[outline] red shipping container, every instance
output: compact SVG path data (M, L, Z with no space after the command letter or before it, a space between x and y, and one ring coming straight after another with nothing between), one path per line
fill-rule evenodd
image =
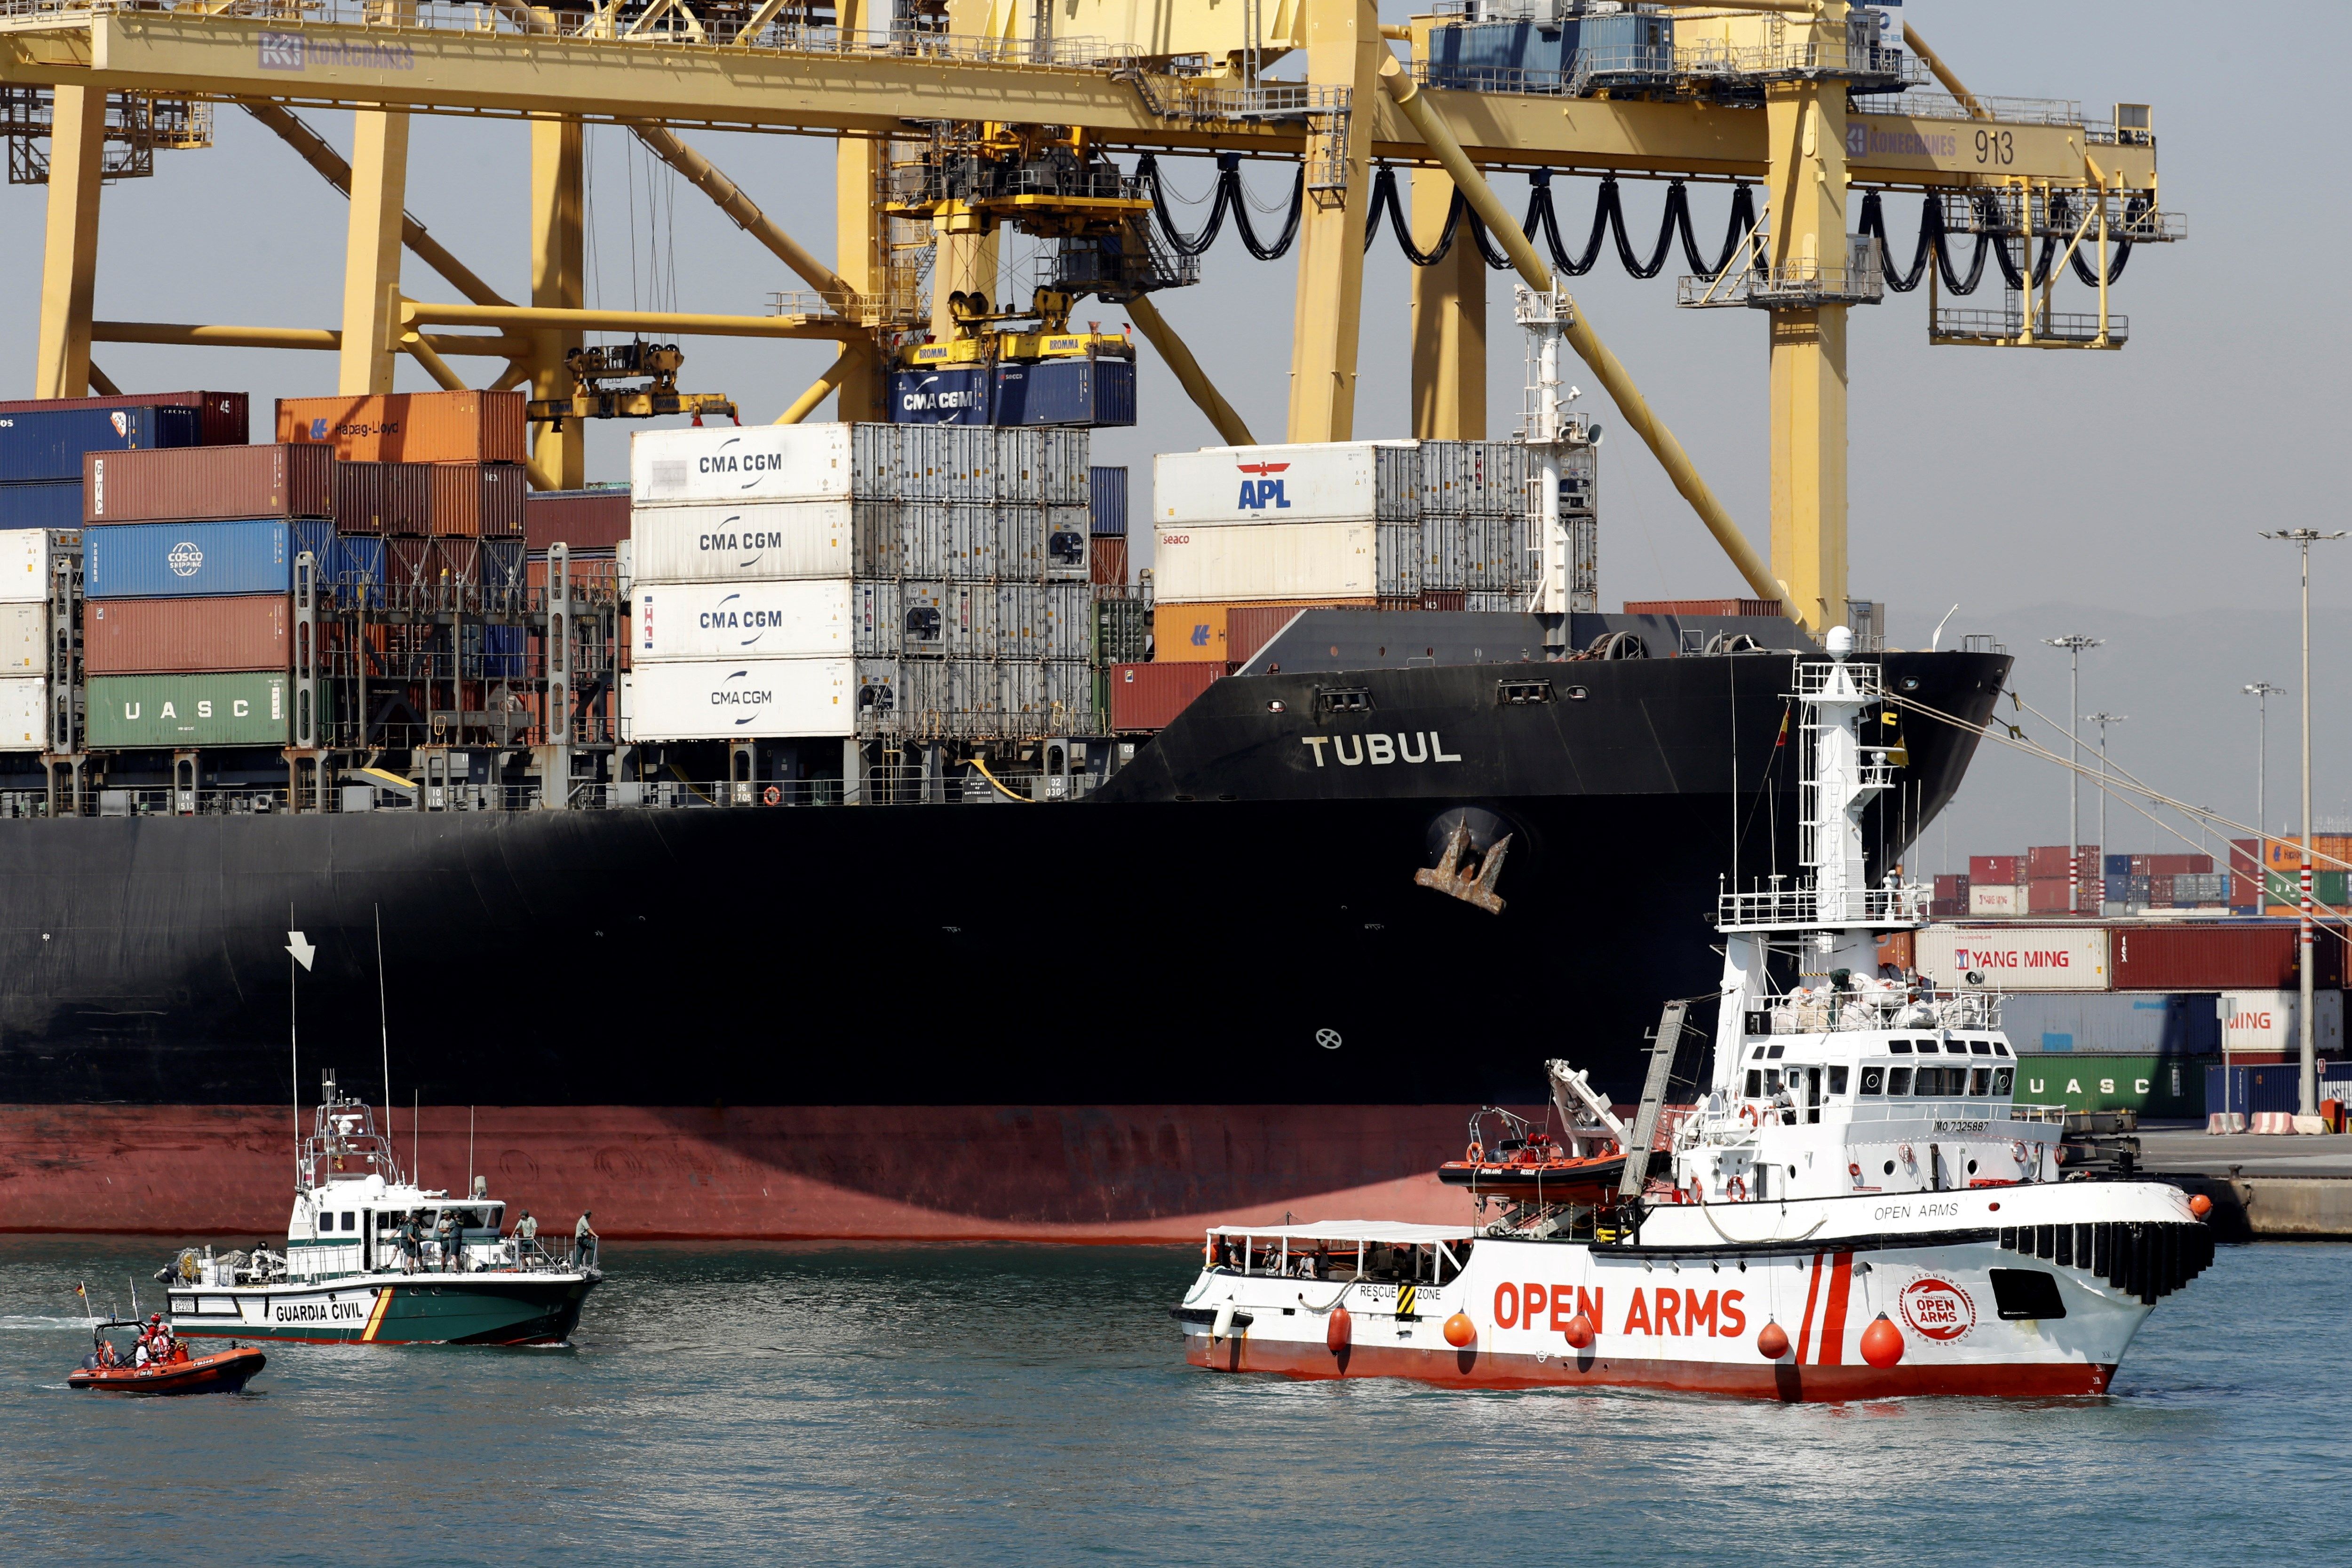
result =
M245 392L187 392L110 395L68 399L39 399L0 401L0 414L37 412L64 407L101 410L144 406L194 407L199 410L199 444L203 446L242 446L249 440L249 398Z
M432 542L436 582L452 585L477 586L482 581L481 542L478 539L460 537L444 537Z
M1733 598L1727 599L1629 601L1623 604L1623 614L1640 616L1782 616L1785 607L1777 600Z
M83 461L84 521L90 524L162 521L328 518L333 515L336 473L333 454L324 447L268 445L204 447L85 454Z
M2111 935L2110 960L2113 989L2167 992L2172 991L2286 989L2300 986L2299 931L2294 923L2117 926Z
M1940 920L1964 919L1969 913L1968 900L1962 899L1940 899L1930 900L1929 910L1930 919Z
M520 465L510 463L437 463L425 465L430 495L429 531L436 535L482 538L522 538L526 531L526 505L529 490L527 472Z
M2072 877L2075 855L2079 852L2083 858L2086 882L2096 873L2099 866L2099 847L2095 845L2070 846L2058 845L2030 847L2026 859L2026 877L2027 880Z
M84 616L84 667L90 675L117 675L284 670L289 668L290 598L280 595L89 600Z
M2215 868L2210 855L2200 854L2150 855L2148 874L2153 877L2166 877L2210 873Z
M2150 874L2147 878L2147 901L2150 907L2164 908L2171 907L2175 900L2173 876L2168 874Z
M336 464L334 520L339 533L362 534L429 534L432 498L429 478L431 465L391 462L343 461Z
M1184 661L1112 665L1109 673L1110 721L1114 732L1155 731L1163 729L1217 679L1230 673L1233 666L1225 662Z
M397 590L429 587L436 583L438 566L431 539L420 537L396 537L385 540L385 575L388 587Z
M572 551L569 556L574 595L592 590L609 595L617 592L617 560L614 552L607 550L593 552ZM548 584L548 557L544 552L534 552L526 558L526 587L535 592L543 592Z
M1128 581L1129 570L1128 540L1123 536L1096 536L1089 541L1089 563L1090 582L1095 585L1124 586Z
M1939 874L1934 879L1933 898L1938 900L1967 900L1971 879L1965 875Z
M564 542L574 550L608 550L630 535L630 491L619 489L540 492L528 496L524 514L524 535L530 551L543 552L553 542Z
M2072 909L2070 900L2073 883L2063 877L2031 879L2028 883L2028 912L2037 914L2065 914Z
M469 391L354 395L278 400L276 416L278 441L329 445L347 460L471 463L520 463L526 460L526 395L520 391Z
M2021 857L2010 855L2006 856L1970 856L1969 876L1972 885L1999 886L2012 886L2026 880Z

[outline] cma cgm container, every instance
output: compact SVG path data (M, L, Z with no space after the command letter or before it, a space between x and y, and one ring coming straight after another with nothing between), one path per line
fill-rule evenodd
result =
M707 739L843 737L854 732L856 710L854 661L847 658L728 659L638 665L623 677L624 737L635 742Z
M1090 438L1086 430L838 423L640 432L632 438L630 486L635 505L857 500L894 502L1010 503L1082 508L1087 504Z
M851 654L854 619L852 584L844 578L788 581L647 585L635 590L631 638L638 668L656 661L763 658L796 658Z
M249 397L245 392L183 392L107 395L71 399L40 399L0 401L0 416L63 410L99 411L148 407L173 406L196 409L198 416L197 446L244 446L249 439Z
M87 737L90 746L106 749L162 748L242 745L284 746L289 739L289 704L287 676L274 672L94 676L87 681Z
M337 473L333 452L323 447L282 445L208 447L85 455L82 477L83 521L89 524L143 521L280 518L326 519L334 515Z
M526 458L526 395L519 391L460 391L423 394L386 394L278 400L276 423L278 441L329 446L343 459L359 461L478 463L522 463Z
M51 552L54 548L80 537L78 531L33 529L0 530L0 603L16 604L47 601L51 591Z
M43 529L77 529L81 526L83 508L83 486L79 479L68 481L46 481L0 484L0 530Z
M100 410L77 407L0 415L0 482L80 480L86 453L197 446L200 416L194 408L144 406Z
M2121 1054L2033 1056L2019 1046L2015 1098L2021 1104L2063 1105L2068 1111L2133 1110L2148 1117L2176 1119L2203 1116L2205 1076L2200 1062L2189 1058Z
M940 426L984 426L992 424L995 381L992 367L935 367L895 373L891 375L887 408L892 423Z
M1916 945L1919 972L1940 986L1957 989L1979 987L2004 992L2042 991L2103 991L2109 988L2109 932L2103 927L2086 925L2056 926L1948 927L1932 926L1917 933Z
M784 502L737 507L697 506L639 506L632 516L633 569L637 577L647 582L732 582L853 574L853 504L846 502Z
M289 668L291 600L282 595L252 595L237 596L89 600L84 614L84 666L90 675L184 673L213 671L284 671Z
M631 535L631 492L625 487L538 492L527 496L524 513L524 534L528 549L543 552L553 542L562 542L573 549L610 549Z
M1410 521L1421 515L1418 450L1412 442L1353 442L1218 448L1158 455L1154 466L1153 517L1156 523L1203 525L1269 523Z
M292 590L293 559L299 548L293 527L278 520L116 525L89 530L84 536L85 586L88 597L217 596L249 594L287 594ZM322 560L331 560L330 544L320 552Z

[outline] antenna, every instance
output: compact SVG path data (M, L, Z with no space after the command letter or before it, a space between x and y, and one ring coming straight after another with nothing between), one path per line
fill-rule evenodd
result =
M389 1068L388 1024L384 968L382 951L381 908L379 903L373 906L376 956L379 974L379 1005L384 1085L386 1095L386 1116L385 1137L387 1147L394 1147L392 1083Z
M1952 615L1957 613L1958 605L1956 602L1938 622L1931 637L1930 652L1937 651L1939 646L1941 634Z

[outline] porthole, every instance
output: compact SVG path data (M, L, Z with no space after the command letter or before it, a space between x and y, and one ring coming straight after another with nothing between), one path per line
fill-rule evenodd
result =
M1889 1160L1885 1163L1883 1169L1884 1173L1891 1176L1895 1171L1895 1161Z

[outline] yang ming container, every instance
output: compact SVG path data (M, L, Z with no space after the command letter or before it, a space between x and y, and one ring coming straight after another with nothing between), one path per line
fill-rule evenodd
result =
M279 446L201 447L113 453L91 452L83 458L83 521L89 524L146 521L281 518L327 519L335 515L337 464L327 447Z
M198 446L242 446L249 441L249 397L245 392L213 392L193 391L96 396L75 399L39 399L0 401L0 416L67 409L90 411L170 406L193 408L198 413Z
M518 391L460 391L430 393L352 395L278 400L277 407L278 441L325 445L348 460L452 463L522 463L526 458L526 395Z
M84 614L84 664L90 676L111 675L289 670L290 598L254 595L238 596L90 600Z
M189 675L93 676L87 683L87 739L92 747L107 749L161 748L236 745L284 746L290 737L288 677L278 673L210 673Z
M84 536L85 588L89 598L189 596L291 593L294 544L292 527L279 520L116 525L88 530Z
M196 446L200 427L198 411L186 406L136 406L100 410L77 406L0 415L0 482L80 480L85 454Z

